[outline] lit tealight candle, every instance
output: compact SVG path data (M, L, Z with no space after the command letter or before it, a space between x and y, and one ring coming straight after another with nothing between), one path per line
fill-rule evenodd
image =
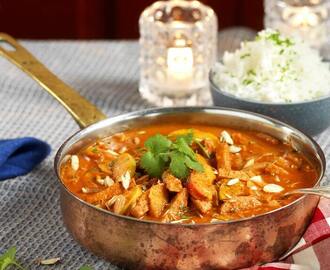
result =
M173 95L178 96L185 94L185 89L189 89L193 79L193 52L191 47L187 46L185 40L181 39L177 39L175 42L175 47L169 47L167 51L167 86L166 88L174 90Z
M214 63L216 59L217 19L215 14L212 9L197 1L190 1L175 0L171 1L160 1L156 2L144 10L140 17L139 23L140 27L140 78L139 89L141 96L150 102L159 106L167 106L200 105L209 104L210 98L208 79L208 75L210 68Z

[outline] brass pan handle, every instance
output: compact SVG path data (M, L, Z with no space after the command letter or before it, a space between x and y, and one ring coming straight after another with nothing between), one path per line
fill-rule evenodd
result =
M77 92L62 81L50 71L30 53L13 38L5 33L0 33L0 44L3 42L9 44L14 50L8 50L0 45L0 55L4 56L40 84L45 90L59 101L73 117L80 127L83 128L99 121L108 118L101 111L88 101L77 93Z

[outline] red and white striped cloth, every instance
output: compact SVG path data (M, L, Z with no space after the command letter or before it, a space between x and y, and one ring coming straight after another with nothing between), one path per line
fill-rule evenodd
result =
M260 266L255 266L244 270L319 270L330 270L330 200L325 198L321 198L311 223L304 234L302 238L298 243L286 256L281 262L270 263Z

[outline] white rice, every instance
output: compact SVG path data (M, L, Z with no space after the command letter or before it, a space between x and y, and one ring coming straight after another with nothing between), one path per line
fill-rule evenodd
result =
M247 42L243 42L240 49L232 53L225 52L223 59L223 63L217 63L213 70L214 74L213 81L221 90L238 97L255 101L259 101L271 103L287 103L308 101L326 96L330 94L330 67L328 63L322 62L321 58L317 50L311 48L306 44L299 40L284 37L274 30L268 29L260 32L254 41Z

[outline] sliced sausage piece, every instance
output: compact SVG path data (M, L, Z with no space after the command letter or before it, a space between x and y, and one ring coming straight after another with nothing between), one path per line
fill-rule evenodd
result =
M164 184L156 184L151 187L149 191L149 196L150 210L149 212L152 217L156 217L157 218L161 216L164 209L168 202L168 197L167 190Z
M165 171L162 176L162 178L165 184L167 189L172 192L179 192L183 189L181 180L172 175L169 171Z

